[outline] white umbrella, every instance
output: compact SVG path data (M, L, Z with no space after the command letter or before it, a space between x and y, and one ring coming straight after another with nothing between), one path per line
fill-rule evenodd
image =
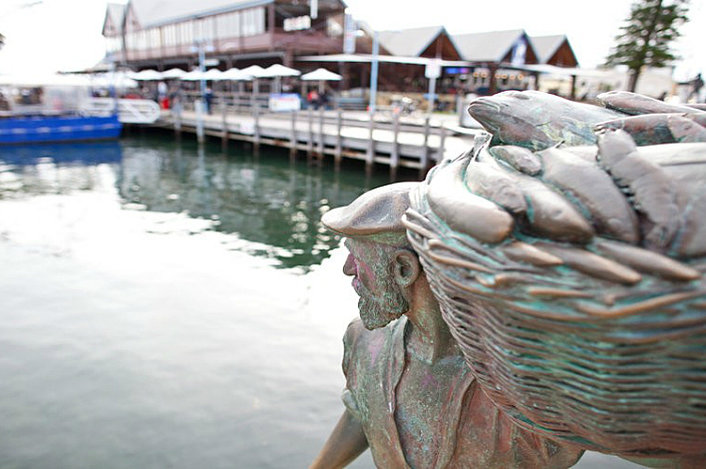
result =
M261 66L257 65L253 65L248 67L240 71L244 74L251 75L253 78L253 86L251 98L254 103L255 96L259 94L259 83L258 79L265 76L266 72Z
M301 75L301 72L292 68L287 67L280 64L274 64L264 70L263 77L270 77L274 78L274 91L277 93L281 92L281 81L282 77L292 77Z
M223 80L222 76L223 72L217 68L213 68L203 73L203 79L208 80Z
M180 79L186 81L198 81L206 78L203 78L204 73L197 69L195 69L183 75Z
M319 92L323 92L325 89L325 81L340 81L342 78L342 76L328 70L324 68L319 68L310 73L305 74L300 77L302 81L318 81L318 86Z
M251 75L243 72L243 71L236 68L232 68L227 70L221 74L221 79L224 80L241 81L250 80L254 77Z
M329 71L329 70L322 68L318 68L312 72L302 75L300 79L307 81L338 81L342 79L341 75Z
M280 64L275 64L265 69L263 75L260 77L290 77L297 76L301 75L301 72L295 69L284 66Z
M139 85L137 81L128 77L124 72L115 72L113 73L108 73L97 75L93 75L91 78L91 82L92 86L105 88L113 86L119 89L132 88L137 88Z
M253 76L255 78L267 77L265 70L261 66L257 65L253 65L241 70L242 73Z
M163 77L161 73L155 70L151 69L147 69L130 75L130 78L137 80L146 81L154 81L161 80Z
M161 73L162 74L162 78L167 79L178 79L184 76L187 72L181 69L177 68L173 68Z

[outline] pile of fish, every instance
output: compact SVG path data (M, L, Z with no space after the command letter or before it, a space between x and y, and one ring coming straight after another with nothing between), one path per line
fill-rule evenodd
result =
M584 250L595 241L602 245L612 240L650 251L635 256L662 256L666 260L653 265L673 264L667 258L689 259L706 255L706 151L706 110L676 105L628 92L608 92L597 97L605 107L579 103L536 91L512 91L474 100L468 111L492 134L492 139L481 140L473 150L433 172L428 179L425 196L431 209L452 228L485 243L500 243L515 233L539 239L571 243ZM692 269L685 269L687 280L698 276ZM620 262L631 264L632 260L621 257Z
M403 220L412 245L419 254L444 317L485 392L519 424L556 438L580 441L585 448L626 455L706 454L706 385L702 351L706 350L706 182L706 109L670 104L632 93L612 92L598 96L602 106L578 103L535 91L510 92L475 100L468 111L490 133L465 154L436 166L410 195L411 205ZM646 418L659 408L660 419Z

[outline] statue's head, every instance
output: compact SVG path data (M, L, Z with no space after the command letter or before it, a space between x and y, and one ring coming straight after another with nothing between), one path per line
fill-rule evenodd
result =
M382 327L406 313L410 307L410 293L413 285L423 275L418 258L407 240L405 228L402 223L402 216L409 206L409 192L418 183L397 183L374 189L365 193L348 205L331 210L322 217L323 224L329 229L347 237L345 244L350 253L343 268L344 273L353 277L353 287L359 296L359 309L361 318L366 328L371 329Z

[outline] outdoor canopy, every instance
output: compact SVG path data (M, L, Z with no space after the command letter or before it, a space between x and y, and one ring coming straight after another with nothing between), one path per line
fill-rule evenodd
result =
M147 81L155 81L160 80L164 77L161 73L156 70L151 69L147 69L136 73L129 74L129 77L136 80Z
M260 77L292 77L301 75L301 72L295 69L278 64L275 64L265 69L263 75Z
M187 72L181 69L177 68L173 68L166 71L162 72L162 78L165 79L177 79L183 77Z
M324 68L319 68L311 72L303 75L302 74L301 79L307 81L338 81L342 79L342 76L328 70Z

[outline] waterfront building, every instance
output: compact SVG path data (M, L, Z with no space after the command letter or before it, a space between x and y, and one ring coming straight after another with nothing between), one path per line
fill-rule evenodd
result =
M204 0L197 2L189 0L169 1L168 8L159 0L131 0L125 5L108 5L102 32L107 40L108 54L114 62L135 69L153 68L159 70L175 67L189 69L197 65L199 48L202 48L209 64L227 68L236 67L241 68L253 64L265 66L275 63L291 66L295 56L305 54L329 54L341 51L343 38L344 4L339 0L318 0L313 7L307 3L294 0Z
M530 40L537 55L539 63L561 67L578 67L578 61L566 35L551 35L549 36L531 36Z
M500 90L537 88L539 71L532 66L547 65L575 68L578 62L565 35L530 38L523 29L462 34L451 34L442 26L375 32L362 21L355 21L345 13L346 4L341 0L319 0L315 2L296 0L174 0L165 9L159 0L130 0L124 5L108 4L102 33L107 39L108 56L113 63L137 70L148 68L162 70L178 67L184 70L194 68L199 63L199 52L203 52L207 66L224 69L254 65L267 66L277 63L307 71L328 62L328 68L344 76L338 87L356 96L361 105L366 102L365 93L370 84L373 43L377 36L380 56L378 80L379 98L397 99L396 94L403 93L418 102L424 101L429 88L428 67L430 60L440 59L444 62L436 86L437 106L447 108L453 105L456 96L467 93L490 94Z

